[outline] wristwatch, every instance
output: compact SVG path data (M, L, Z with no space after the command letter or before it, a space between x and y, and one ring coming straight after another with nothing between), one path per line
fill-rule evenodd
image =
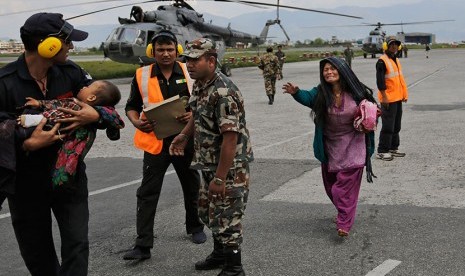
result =
M213 181L216 185L223 185L225 181L220 178L216 177L215 178L214 176Z

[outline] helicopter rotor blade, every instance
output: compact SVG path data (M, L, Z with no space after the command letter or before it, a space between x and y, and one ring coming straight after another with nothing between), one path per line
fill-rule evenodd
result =
M283 5L277 4L264 3L251 1L235 0L212 0L215 2L230 2L243 4L253 6L259 8L263 8L263 6L278 7L285 8L303 11L307 11L339 16L354 18L358 19L362 19L362 17L355 16L344 14L329 12L318 10L311 9L292 6ZM38 9L23 10L21 11L0 14L0 16L5 16L24 13L40 11L59 8L63 8L91 4L128 1L126 0L101 0L99 1L90 1L79 3L70 4ZM69 20L92 14L93 14L122 7L131 6L131 5L148 3L155 2L161 2L172 1L174 0L148 0L146 1L135 2L128 4L119 5L82 14L67 18ZM180 2L184 2L186 4L185 2L181 0Z
M151 2L156 2L152 0L153 1L146 1L134 3L121 5L111 7L97 10L93 10L95 11L85 13L70 17L66 18L66 20L70 20L81 17L105 11L119 8L129 6L136 4L139 4ZM158 0L161 1L165 1L163 0Z
M111 2L117 2L126 1L124 0L101 0L99 1L91 1L79 3L69 4L65 5L61 5L50 7L48 7L37 9L24 10L15 12L6 13L0 14L0 18L2 16L6 16L19 14L33 12L48 10L60 8L65 8L69 7L85 5L90 4L106 3Z
M447 22L454 21L456 20L452 20L448 19L450 20L439 20L425 21L409 22L389 23L383 23L377 22L379 23L366 23L350 25L332 25L320 26L316 26L302 27L305 28L327 28L348 27L362 27L366 26L379 27L386 26L405 25L424 24L428 24L440 22Z
M266 9L265 7L253 4L243 3L242 4L240 0L230 0L226 2L232 2L240 4L254 7L262 9ZM216 2L218 0L212 0Z
M438 20L426 21L408 22L392 23L380 24L383 25L387 26L392 25L406 25L423 24L427 24L441 22L451 22L456 20L447 19L449 20Z
M290 6L285 5L281 5L266 3L256 2L252 1L234 0L213 0L216 2L237 2L245 4L253 4L265 6L278 7L298 10L303 11L307 11L320 13L332 15L339 16L354 18L359 19L364 19L361 17L351 15L336 13L318 10L305 8Z

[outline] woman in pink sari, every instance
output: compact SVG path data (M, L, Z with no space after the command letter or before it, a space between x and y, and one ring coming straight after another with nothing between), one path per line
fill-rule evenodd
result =
M311 115L315 124L315 134L313 144L315 157L321 162L322 176L326 193L336 208L338 213L336 222L338 236L348 236L354 222L363 171L363 167L367 167L367 181L372 183L372 175L370 158L374 151L374 132L362 128L361 131L354 128L354 116L361 101L365 99L376 104L372 90L358 80L355 74L343 60L333 57L320 60L320 84L310 90L302 90L297 86L291 83L287 83L283 85L284 92L292 95L296 101L312 109Z

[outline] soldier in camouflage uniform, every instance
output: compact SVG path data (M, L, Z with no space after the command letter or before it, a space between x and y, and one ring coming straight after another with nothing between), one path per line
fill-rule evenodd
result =
M233 276L245 275L241 261L242 221L247 201L249 189L249 164L253 159L252 149L246 124L243 98L239 90L233 82L223 74L216 70L217 62L217 54L214 43L209 39L201 38L188 43L184 55L187 60L187 67L191 77L196 80L189 103L193 112L193 116L182 132L174 139L170 147L170 155L183 155L189 137L193 135L195 152L191 167L202 171L203 182L200 188L199 201L199 217L211 229L214 239L214 250L206 259L195 264L196 270L208 270L223 267L220 276Z
M278 58L280 69L280 79L283 79L283 67L286 57L285 53L282 50L282 45L278 45L278 49L275 54Z
M272 46L267 48L267 53L262 56L261 55L259 67L263 71L263 75L265 84L265 90L267 95L269 99L269 104L272 105L274 101L274 96L276 92L276 82L277 76L280 80L281 71L278 58L277 56L273 54L273 50Z

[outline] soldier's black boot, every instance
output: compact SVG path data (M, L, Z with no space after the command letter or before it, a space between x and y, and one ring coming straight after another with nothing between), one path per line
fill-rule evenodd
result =
M273 104L274 102L274 96L276 95L272 94L271 96L271 100Z
M268 104L271 105L273 104L272 95L268 95L269 100Z
M224 247L220 242L215 239L214 240L214 248L212 252L209 256L207 256L205 260L197 262L195 265L195 269L198 270L210 270L220 268L224 265L225 262Z
M225 259L225 264L222 270L218 275L219 276L245 276L245 273L242 266L241 259L241 250L236 247L225 247L224 253L225 255L226 261Z

